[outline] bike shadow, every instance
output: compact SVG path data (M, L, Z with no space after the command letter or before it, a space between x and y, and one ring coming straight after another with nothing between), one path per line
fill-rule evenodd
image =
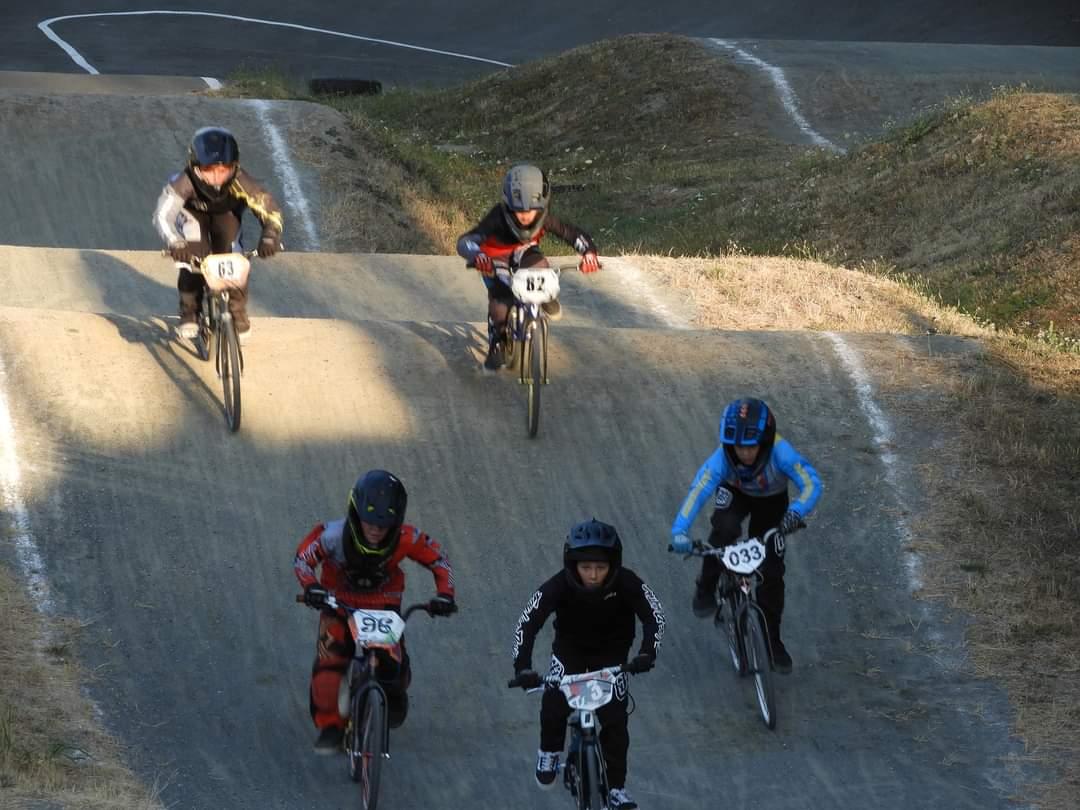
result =
M193 344L177 339L174 328L179 316L120 314L124 312L152 312L165 310L168 302L176 302L176 289L147 276L117 257L101 251L82 251L80 257L87 269L86 277L98 288L105 311L97 314L116 328L119 336L127 342L142 346L170 381L190 404L201 410L209 409L217 415L221 413L222 405L214 390L203 378L191 360L203 363Z

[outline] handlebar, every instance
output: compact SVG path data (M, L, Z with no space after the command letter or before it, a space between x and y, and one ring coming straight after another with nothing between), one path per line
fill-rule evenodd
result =
M541 686L530 688L522 686L519 675L508 681L507 688L523 688L527 692L532 692L551 687L558 687L564 680L581 681L599 679L586 677L605 673L613 677L623 673L630 674L638 674L630 670L626 669L624 665L618 665L613 667L609 667L598 670L582 673L569 674L561 676L553 675L541 676Z
M247 259L257 258L258 254L258 249L254 248L246 251L237 251ZM193 256L189 263L193 269L198 269L202 262L202 257L197 256ZM160 254L164 257L170 257L171 255L168 248L162 248ZM285 252L285 244L280 242L278 252Z
M721 556L724 554L726 547L713 547L699 540L694 540L691 551L682 555L687 558L692 557L704 557ZM760 538L756 538L764 545L768 546L769 542L776 536L781 534L779 528L773 528L766 531ZM668 551L674 553L673 545L669 543L668 547ZM749 540L754 538L746 538Z
M332 593L328 593L323 601L323 605L318 608L311 606L315 609L327 608L337 611L348 610L352 611L361 610L365 608L354 608L341 604ZM432 615L431 606L431 599L427 602L422 602L411 605L400 614L403 621L407 621L410 615L414 612L418 610ZM295 596L295 601L299 603L305 603L305 597L302 593ZM457 611L456 605L453 605L452 613Z

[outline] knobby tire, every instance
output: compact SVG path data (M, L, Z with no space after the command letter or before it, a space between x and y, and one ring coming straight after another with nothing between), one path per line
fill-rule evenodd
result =
M527 332L528 348L528 375L526 381L528 385L528 434L531 439L537 435L539 423L540 401L540 389L543 377L543 358L544 346L543 329L535 320Z
M350 763L350 776L360 784L361 810L376 810L386 740L387 724L385 697L379 688L370 688L354 699L353 706L351 749L354 753Z
M602 754L598 742L594 741L582 744L582 755L586 769L586 784L582 792L586 799L586 803L582 806L590 810L605 810L607 803L607 787L603 764L601 760Z
M221 334L219 338L220 366L220 375L222 380L225 412L226 418L230 431L235 432L239 429L241 420L241 372L238 341L234 324L230 318L221 322Z
M746 645L748 662L754 682L759 709L764 723L770 729L775 729L777 722L775 696L772 675L772 670L765 625L760 609L753 605L746 613Z
M741 676L746 674L746 656L741 641L741 635L739 631L737 619L738 602L733 592L724 597L721 613L718 619L725 634L731 662L736 675Z

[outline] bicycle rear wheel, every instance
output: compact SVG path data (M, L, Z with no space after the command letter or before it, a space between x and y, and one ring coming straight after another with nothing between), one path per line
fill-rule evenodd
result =
M540 389L543 378L544 331L535 320L527 332L527 354L528 372L526 379L528 390L528 407L527 420L529 437L534 438L538 431L540 406Z
M745 644L748 661L748 667L753 677L759 710L764 723L770 730L776 727L776 711L771 662L764 619L759 608L751 603L748 607L745 620Z
M231 319L224 319L221 323L221 334L219 338L219 372L223 387L223 396L226 419L230 431L234 432L239 429L241 418L241 369L239 357L239 347L234 325Z
M360 784L361 806L364 810L375 810L377 806L381 769L384 757L387 728L387 713L384 693L378 688L372 686L353 699L349 744L349 770L351 779Z

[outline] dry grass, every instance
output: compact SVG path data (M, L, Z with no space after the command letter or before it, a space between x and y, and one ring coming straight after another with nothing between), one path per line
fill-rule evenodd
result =
M42 618L27 602L21 585L0 567L0 800L4 807L32 806L34 799L47 799L66 808L93 810L145 808L151 810L161 807L154 790L145 789L123 765L117 744L97 727L87 701L79 694L79 670L70 657L76 630L71 625ZM49 641L40 641L45 633Z

